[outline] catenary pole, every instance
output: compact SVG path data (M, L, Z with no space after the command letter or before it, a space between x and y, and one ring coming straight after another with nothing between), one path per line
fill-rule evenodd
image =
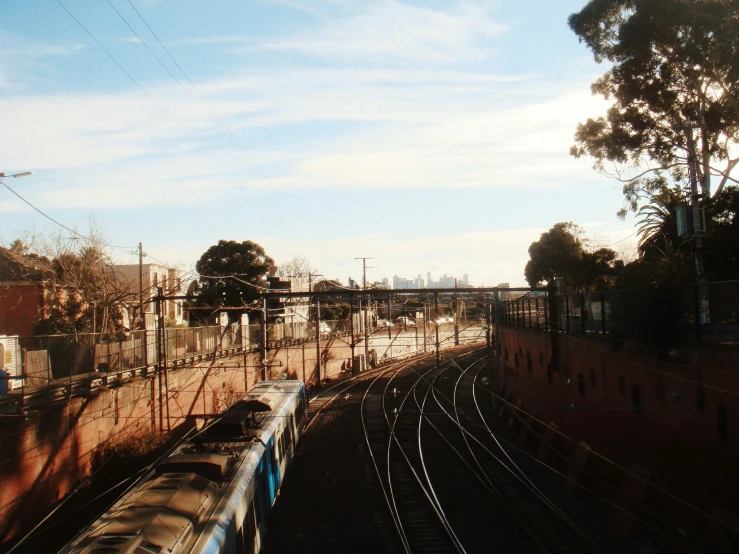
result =
M369 298L368 300L365 295L364 318L364 340L365 362L365 367L368 367L369 363L368 329L368 309L370 305ZM356 257L357 260L361 259L363 263L363 291L367 291L367 284L366 271L368 268L365 262L369 259L375 259L372 257Z

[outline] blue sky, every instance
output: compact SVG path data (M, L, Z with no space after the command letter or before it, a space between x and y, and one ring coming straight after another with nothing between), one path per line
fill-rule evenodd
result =
M142 242L150 256L187 269L218 239L256 240L277 263L304 256L327 277L357 278L362 271L358 256L374 256L368 279L467 273L473 285L522 284L528 245L558 220L579 222L600 245L616 242L634 233L633 222L616 220L622 197L618 185L592 170L590 161L571 159L568 152L577 123L606 110L604 102L590 94L589 84L604 71L566 25L567 16L583 7L584 0L461 1L246 0L3 0L0 11L0 172L34 171L34 176L6 181L25 198L62 223L85 233L92 213L111 244L125 247ZM4 189L0 190L0 238L5 245L17 237L47 233L54 226ZM130 248L113 248L114 257L125 264L135 262ZM94 41L64 7L90 32Z

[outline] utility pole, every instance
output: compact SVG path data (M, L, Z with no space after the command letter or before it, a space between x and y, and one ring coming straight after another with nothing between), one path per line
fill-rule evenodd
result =
M370 304L365 293L364 325L364 340L365 362L365 367L368 368L369 359L368 336L368 308ZM369 259L375 259L372 257L356 257L357 260L361 259L363 262L363 290L366 294L367 287L366 270L367 269L366 262Z
M142 243L140 242L138 246L139 254L139 308L142 333L143 357L144 367L148 367L148 345L145 314L144 309L145 309L143 297L143 252Z
M320 386L321 376L321 361L320 330L320 302L319 297L316 297L316 384Z
M316 331L315 335L316 341L316 385L320 385L321 375L321 358L320 335L320 301L318 295L315 299L316 305ZM309 272L308 275L309 283L308 281L309 293L312 292L312 277L324 276L321 274L313 274ZM312 302L313 298L309 296Z
M705 275L703 263L703 238L705 231L703 227L700 206L700 197L698 188L697 165L692 125L689 115L686 119L686 134L688 150L689 177L691 186L691 205L693 225L692 236L694 242L696 279L698 286L697 300L698 304L699 324L709 323L710 319L709 312L708 293L705 281Z
M391 327L390 325L392 320L391 313L392 306L391 303L391 298L389 293L387 299L388 317L387 321L388 323L387 327L388 331L388 339L392 340L392 332ZM379 314L379 310L378 308L378 312Z
M426 332L428 324L428 295L424 300L424 307L423 330L423 346L424 354L427 350L427 336Z
M163 367L162 359L163 355L162 342L162 327L163 323L160 316L161 314L161 299L162 291L161 287L158 287L156 299L157 323L156 337L158 390L159 410L159 428L160 432L163 432L163 415L164 411L163 404Z
M353 314L354 300L354 295L350 293L350 307L349 311L350 321L350 327L351 341L350 345L351 351L351 360L352 374L354 377L355 373L354 367L355 361L355 346L356 346ZM359 369L357 367L357 372Z
M483 304L485 313L485 317L486 325L485 323L486 331L486 344L489 352L489 356L493 355L492 354L491 331L492 318L491 317L491 305L489 299L486 303L484 296L483 299Z
M437 368L440 364L440 354L439 350L440 346L439 336L438 313L438 292L434 292L434 300L435 320L436 318L435 327L435 341L436 363Z
M454 297L454 342L455 346L459 346L459 326L458 322L459 318L459 306L457 294L455 292ZM455 278L455 289L457 289L457 278Z
M268 331L267 324L267 298L263 294L262 302L261 333L260 355L261 361L261 381L267 381L267 366L268 362L267 357L267 347L268 339L267 335Z
M494 335L495 347L494 382L497 387L500 374L500 356L501 344L500 327L499 325L501 317L500 291L496 291L494 294L494 307L495 329L495 337Z
M159 388L160 418L160 431L164 432L164 414L166 409L166 421L167 431L170 431L169 401L168 391L167 352L167 341L165 325L165 308L164 291L162 287L158 287L156 300L158 321L157 323L158 347L158 366ZM162 376L164 380L162 383Z

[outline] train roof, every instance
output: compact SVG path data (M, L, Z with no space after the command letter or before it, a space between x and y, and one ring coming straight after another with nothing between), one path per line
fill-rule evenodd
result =
M177 552L188 540L202 515L214 501L218 487L208 480L193 473L167 473L145 483L115 508L102 524L98 526L73 550L73 554L111 554L148 553L155 554Z
M222 439L229 438L233 439L244 436L252 438L268 440L278 426L279 418L284 417L295 400L295 393L301 393L305 390L302 381L287 380L285 381L268 381L260 382L233 404L228 410L213 421L205 431L204 436L209 439Z
M211 538L222 537L221 521L211 521L207 514L217 509L234 510L254 477L261 456L288 413L294 411L298 396L304 397L305 388L302 381L261 381L244 395L222 415L217 417L195 439L183 444L170 456L161 461L137 488L122 498L87 530L86 535L64 551L73 554L166 554L190 550L190 538L199 524L218 529ZM225 489L220 483L230 480Z

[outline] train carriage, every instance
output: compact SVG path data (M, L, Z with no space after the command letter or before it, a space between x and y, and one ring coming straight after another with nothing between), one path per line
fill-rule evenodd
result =
M262 543L269 513L305 425L307 403L304 385L299 381L267 381L258 384L224 413L211 421L193 438L181 445L144 477L108 510L60 552L67 554L202 554L258 552Z

